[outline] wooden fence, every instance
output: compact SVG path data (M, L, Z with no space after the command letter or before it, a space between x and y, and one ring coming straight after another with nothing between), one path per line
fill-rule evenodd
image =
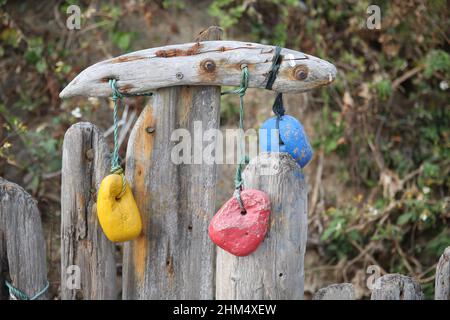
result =
M131 132L126 154L126 176L131 186L143 220L143 231L139 238L121 245L123 254L119 260L118 248L106 239L98 223L96 209L96 196L101 180L107 175L110 162L110 152L101 132L95 125L88 123L76 123L66 133L63 144L61 206L61 299L304 299L304 259L307 236L307 186L300 167L288 154L263 153L250 162L243 174L245 187L260 189L270 196L271 203L270 230L260 248L248 257L236 257L214 246L208 237L207 228L215 212L216 186L216 164L175 165L170 158L171 143L170 138L173 129L184 128L193 133L195 121L201 121L203 130L219 128L220 86L175 86L156 90L151 105L144 109ZM7 280L31 297L47 284L47 275L44 240L39 213L35 201L20 187L0 178L0 295L0 299L8 299L8 292L3 283ZM375 300L410 299L424 299L420 286L413 278L396 274L387 274L378 279L371 298ZM443 254L436 270L436 299L450 299L450 247ZM336 284L319 290L313 299L356 299L352 284ZM220 34L208 33L207 38L211 40L220 38ZM261 172L268 169L276 170L276 175L266 175ZM117 275L117 265L122 265L121 280ZM46 299L49 295L42 295L39 299Z
M306 188L298 168L289 157L281 156L281 172L274 177L258 175L261 163L269 164L273 154L263 154L249 164L245 172L246 186L263 188L274 201L270 232L260 248L252 256L237 258L218 248L217 259L214 263L214 248L202 234L192 235L195 230L202 231L214 211L212 206L206 214L199 205L187 219L186 224L163 227L167 222L160 208L163 204L152 205L149 199L146 221L155 233L147 233L127 248L123 257L123 276L122 285L116 283L117 264L122 263L115 259L115 246L105 238L97 222L95 203L96 191L103 176L107 174L109 152L100 130L90 123L77 123L67 131L64 142L63 165L61 244L61 299L185 299L303 299L303 257L306 241ZM0 300L9 299L8 289L3 285L6 279L31 297L44 287L47 281L47 270L44 238L40 216L35 200L20 186L0 178L0 296ZM420 300L424 297L418 282L410 277L398 274L387 274L375 280L371 300ZM442 255L437 265L435 281L435 300L450 300L450 246ZM354 300L356 295L352 283L332 284L315 292L314 300ZM79 289L70 285L71 266L79 267L80 283ZM189 253L194 253L196 244L205 252L198 251L194 256L188 257ZM288 191L292 188L301 192L299 196ZM152 261L156 254L163 261ZM202 283L193 285L191 277ZM49 295L43 295L38 299L47 299ZM165 239L166 243L159 244L160 239ZM152 254L148 247L158 252ZM294 234L302 234L298 239Z

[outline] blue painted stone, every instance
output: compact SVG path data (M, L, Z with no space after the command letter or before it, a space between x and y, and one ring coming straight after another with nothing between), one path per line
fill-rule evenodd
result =
M311 159L313 155L313 151L301 123L295 118L289 115L285 115L281 117L279 124L280 137L283 144L280 145L278 137L276 133L276 117L270 118L263 123L259 131L260 152L284 152L289 153L298 164L303 168Z

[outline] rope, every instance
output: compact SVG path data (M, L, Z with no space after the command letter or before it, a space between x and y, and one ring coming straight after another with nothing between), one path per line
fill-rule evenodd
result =
M151 96L153 93L121 93L118 88L116 79L110 79L109 84L111 88L113 93L112 98L114 105L113 117L114 125L114 130L113 134L114 142L114 147L112 156L111 161L111 173L121 175L122 179L122 189L120 193L117 197L118 199L122 197L126 190L126 181L123 169L120 164L119 152L118 133L118 113L119 103L123 97L130 96L130 97L137 96Z
M222 95L227 94L238 94L240 99L239 120L239 156L238 163L236 168L235 179L234 181L235 185L235 191L233 195L237 200L243 214L246 212L244 205L241 198L240 193L242 189L243 182L242 177L242 172L244 167L248 160L249 159L245 156L243 131L244 129L244 98L247 88L248 88L249 76L248 66L244 63L241 67L242 70L240 86L239 88L234 90L223 92Z
M277 46L276 46L274 56L272 60L272 65L267 77L266 89L271 90L277 76L282 60L281 51L281 47Z
M283 104L282 93L277 93L274 103L272 107L272 110L276 116L276 128L278 136L280 146L284 144L284 143L281 138L279 126L279 123L281 119L284 115L285 114L285 110Z
M276 46L273 59L272 60L272 65L267 77L266 89L271 90L277 76L282 60L281 51L281 47ZM286 113L283 104L282 93L278 92L273 105L272 110L277 117L276 122L276 129L278 133L279 145L284 144L280 136L279 127L279 123L282 117Z
M15 288L10 282L6 281L5 282L5 283L8 288L10 295L11 298L15 300L36 300L42 296L48 290L49 286L49 282L47 280L45 287L33 296L31 297L29 296L24 292L19 289Z

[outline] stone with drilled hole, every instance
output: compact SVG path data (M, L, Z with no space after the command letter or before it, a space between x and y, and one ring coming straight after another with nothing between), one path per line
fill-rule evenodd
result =
M260 148L261 152L284 152L289 153L298 164L303 168L311 159L313 155L313 151L303 127L299 120L289 115L285 115L281 117L279 124L279 138L281 139L281 143L280 143L276 129L276 117L273 117L265 121L262 125L259 132Z
M211 239L214 243L231 254L238 256L246 256L255 251L263 240L267 232L269 220L270 208L270 202L269 197L265 192L252 189L246 189L241 191L241 198L245 208L245 212L242 211L237 200L234 196L222 206L213 218L209 226L208 232Z

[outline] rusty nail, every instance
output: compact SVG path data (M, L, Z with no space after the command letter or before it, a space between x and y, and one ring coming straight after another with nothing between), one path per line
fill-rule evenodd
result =
M184 77L183 73L179 72L176 73L176 77L179 81L180 80Z
M206 60L202 62L202 66L205 71L210 72L214 71L216 67L215 62L211 60Z
M299 80L305 80L308 76L308 68L306 66L302 65L303 66L299 66L295 69L294 74L295 78Z
M298 72L297 77L302 80L306 79L307 75L306 72L305 72L302 70Z
M151 127L147 127L146 130L147 133L153 133L155 130L155 128Z
M89 160L93 160L94 156L94 152L93 149L88 149L86 152L86 158Z

